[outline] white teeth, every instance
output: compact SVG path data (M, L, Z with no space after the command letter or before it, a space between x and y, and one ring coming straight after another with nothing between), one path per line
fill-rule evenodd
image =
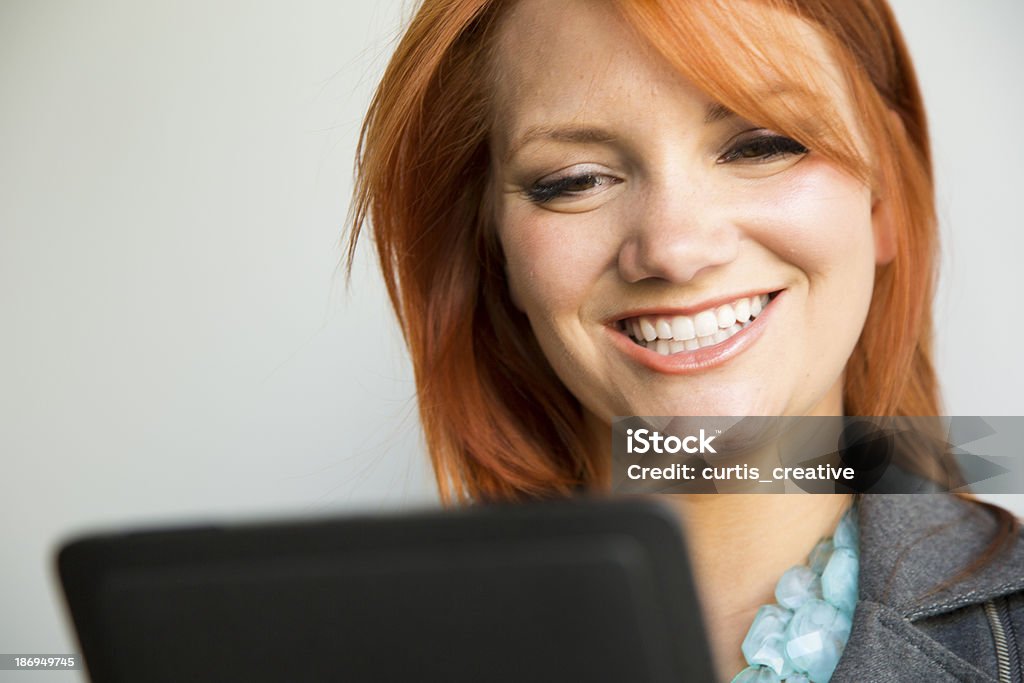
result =
M733 305L736 321L742 323L748 321L750 318L750 298L744 298L736 301Z
M716 312L717 322L719 328L726 329L732 326L736 321L736 315L732 305L727 304L718 308Z
M694 315L658 316L638 316L621 321L621 330L634 338L639 345L663 355L668 355L719 344L745 328L763 309L771 300L767 294L738 299L734 302L700 312Z
M653 324L645 317L641 317L639 320L640 327L643 339L647 341L652 341L657 338L658 334Z
M696 334L692 318L688 316L676 316L672 318L672 335L674 339L686 341L695 338Z
M702 311L695 316L694 321L695 331L698 337L711 336L718 329L717 318L713 311Z

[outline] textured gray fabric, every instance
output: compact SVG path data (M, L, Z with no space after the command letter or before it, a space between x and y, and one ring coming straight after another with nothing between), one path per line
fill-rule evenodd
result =
M1024 681L1024 592L1020 592L1006 598L1006 607L1008 614L1008 638L1018 645L1015 662L1011 662L1011 667L1015 666Z
M948 494L904 495L863 495L859 507L861 554L859 596L850 639L832 678L833 683L874 683L936 681L995 682L997 669L991 629L981 605L997 597L1007 596L1014 625L1024 624L1024 540L1019 535L1012 547L964 579L957 576L985 551L997 528L994 519L985 508ZM1024 649L1019 639L1024 631L1018 628L1012 633L1017 649Z
M988 618L982 605L970 605L945 614L925 618L914 624L927 635L945 646L964 661L972 663L993 678L997 678L996 650Z

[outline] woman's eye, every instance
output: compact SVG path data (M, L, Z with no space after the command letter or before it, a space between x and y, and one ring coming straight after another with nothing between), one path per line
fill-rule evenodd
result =
M534 203L542 204L561 197L570 197L580 195L593 189L618 182L618 180L606 175L595 173L582 173L549 180L543 179L536 182L526 192L527 198Z
M791 138L772 133L764 133L751 138L740 140L721 156L717 159L717 163L746 162L765 162L788 156L803 155L810 151L802 144Z

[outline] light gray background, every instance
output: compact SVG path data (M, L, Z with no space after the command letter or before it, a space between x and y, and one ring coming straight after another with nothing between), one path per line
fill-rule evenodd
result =
M77 531L126 523L311 514L437 504L420 443L409 367L377 274L365 251L348 291L338 269L357 127L410 3L303 0L280 2L0 0L0 458L0 652L74 652L50 563L57 540ZM1013 303L1022 296L1021 140L1024 5L1017 0L952 1L895 0L918 65L932 116L944 240L943 285L936 305L940 364L950 414L1023 415L1024 366L1016 348L1023 329ZM0 681L81 681L74 673L0 672ZM1002 501L1024 512L1022 496Z

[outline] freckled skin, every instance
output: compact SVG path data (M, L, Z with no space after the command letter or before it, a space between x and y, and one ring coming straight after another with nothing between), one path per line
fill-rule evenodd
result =
M882 227L869 188L817 154L783 156L763 163L715 163L730 139L758 124L733 119L705 125L704 117L711 100L652 53L606 5L579 0L552 3L542 0L522 0L503 21L496 55L498 71L493 179L497 227L506 258L512 298L528 317L544 352L562 381L582 404L592 424L606 426L615 415L771 415L842 414L842 371L861 331L869 306L876 263L875 236ZM685 376L656 372L638 363L610 344L605 326L614 314L639 307L687 307L732 295L785 289L757 341L721 366ZM568 170L606 175L615 181L539 204L525 196L535 182ZM579 142L543 138L518 146L527 130L567 124L599 128L612 134L610 140ZM837 85L835 96L842 110L853 118L847 96ZM823 68L837 70L823 45L818 40Z

